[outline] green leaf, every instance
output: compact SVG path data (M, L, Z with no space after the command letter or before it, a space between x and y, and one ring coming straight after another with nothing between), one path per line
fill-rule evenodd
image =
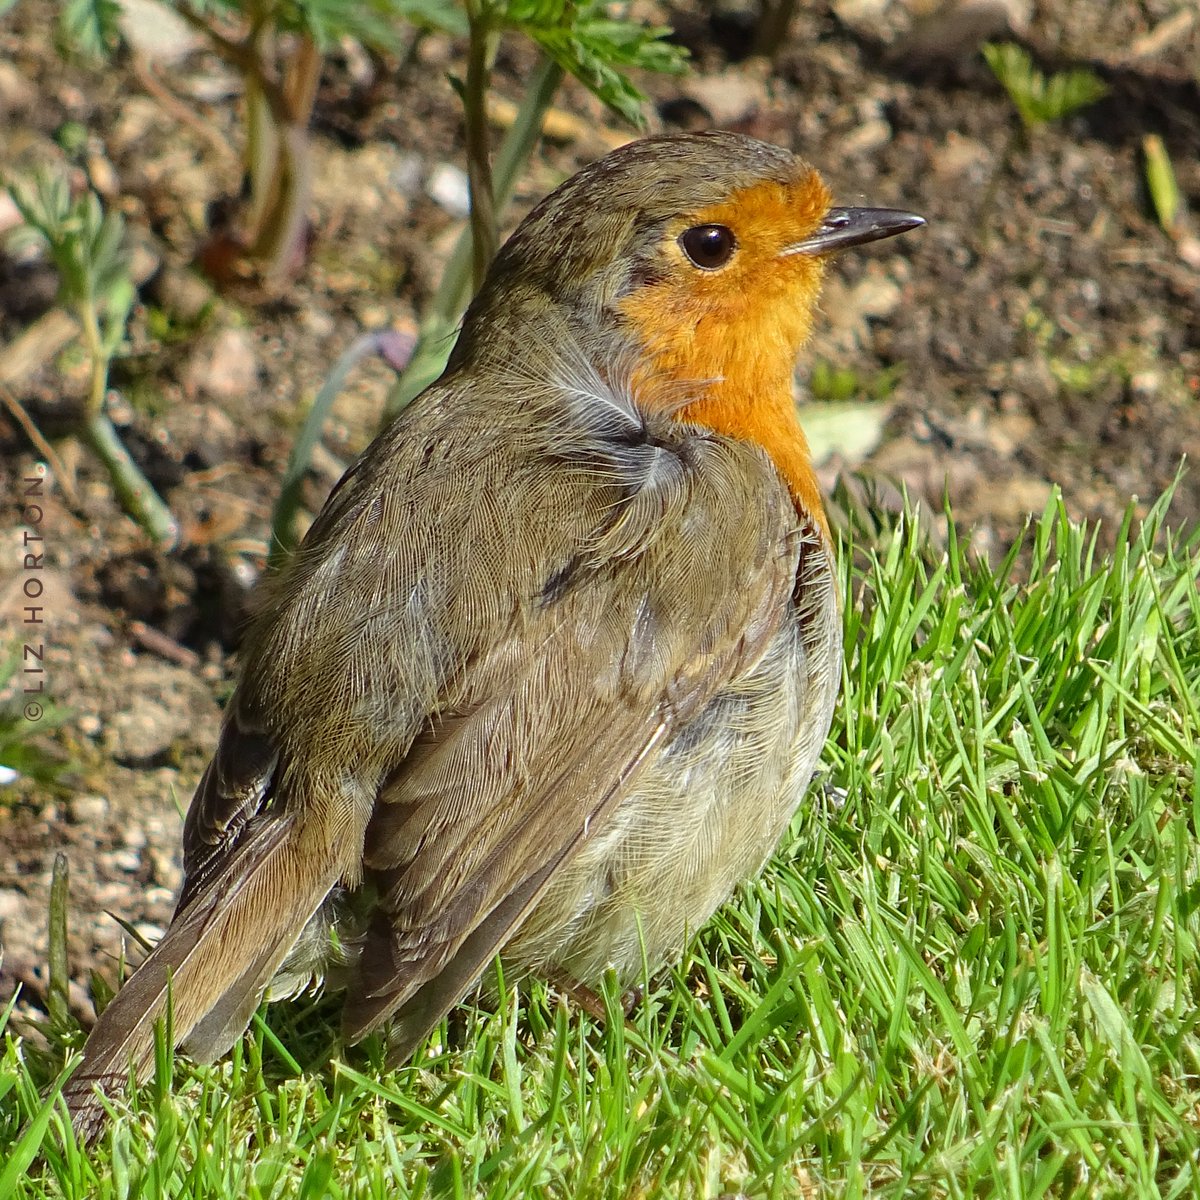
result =
M104 291L105 305L102 351L110 358L115 357L125 338L126 326L132 309L137 297L137 293L132 281L123 271Z
M310 34L323 50L342 37L352 37L365 45L388 50L398 43L398 35L392 6L378 0L302 0L295 5L280 6L280 24L286 28L299 28Z
M664 40L671 30L610 18L605 4L596 2L570 3L565 0L512 0L496 10L496 18L534 40L550 58L582 83L623 118L639 127L645 123L641 110L646 98L625 73L634 69L676 74L685 68L686 52Z
M308 33L322 49L344 37L350 37L369 47L382 50L395 49L399 44L402 24L406 22L464 37L468 28L462 7L447 0L284 0L274 11L274 23L279 29ZM192 6L199 14L202 5L196 4Z
M1148 134L1143 137L1143 152L1145 160L1145 179L1156 217L1161 228L1170 235L1174 234L1184 206L1169 154L1161 137L1156 134Z
M121 10L118 0L67 0L60 15L59 34L62 45L66 50L90 58L99 59L108 58L120 40L119 21Z
M396 0L394 6L396 15L414 24L459 36L467 36L468 26L465 15L459 6L447 0Z
M128 279L128 269L123 252L124 224L120 213L105 211L95 193L89 192L72 201L66 180L62 175L40 172L30 185L15 184L8 190L28 227L44 241L51 258L60 274L60 290L63 301L69 304L94 303L102 312L122 305Z
M1079 69L1056 73L1048 77L1035 67L1029 53L1019 46L1011 43L987 43L981 49L989 66L1008 94L1026 127L1030 129L1070 116L1104 97L1108 91L1107 85L1091 70Z

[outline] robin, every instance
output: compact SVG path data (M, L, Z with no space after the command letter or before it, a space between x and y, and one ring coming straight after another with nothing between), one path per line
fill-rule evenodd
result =
M924 224L909 212L835 206L818 172L788 151L731 133L706 133L639 140L586 167L535 208L501 250L468 313L444 374L375 440L337 485L292 561L271 583L245 642L239 682L184 826L184 884L169 931L98 1019L67 1093L82 1133L95 1133L102 1113L94 1085L113 1086L152 1061L154 1024L170 1001L174 1041L202 1061L225 1054L264 997L296 993L348 949L344 1034L353 1041L386 1024L401 1062L500 954L511 970L591 985L611 968L627 985L678 951L736 885L761 869L801 800L830 725L843 661L833 548L791 386L796 355L808 335L828 255Z

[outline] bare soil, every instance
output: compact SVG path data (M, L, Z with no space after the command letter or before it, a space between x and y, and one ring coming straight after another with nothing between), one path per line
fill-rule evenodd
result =
M44 644L49 696L68 713L62 726L30 722L30 739L67 765L54 787L23 778L0 787L0 1004L20 984L27 1013L44 1003L48 882L57 850L70 861L72 1006L87 1021L89 972L111 976L124 936L112 913L153 939L169 919L177 880L180 815L213 747L251 585L263 569L267 522L296 429L332 362L365 327L414 326L462 222L428 194L431 172L464 164L457 101L446 74L461 71L463 47L441 37L424 38L403 70L346 48L329 56L318 103L312 258L282 296L219 296L189 269L215 205L239 190L237 80L200 48L149 68L126 53L102 70L62 63L52 46L48 2L22 0L0 24L0 172L62 163L126 215L140 289L128 351L114 369L112 416L184 528L180 547L162 556L121 513L90 456L60 436L64 412L83 395L83 364L70 348L50 354L11 387L62 456L68 477L49 486L38 525L22 496L39 458L14 420L0 407L0 627L22 644ZM1143 180L1142 137L1160 135L1193 210L1200 210L1200 23L1189 0L1050 0L1036 4L1020 36L1046 70L1089 65L1109 84L1109 97L1068 121L1015 137L1017 118L960 17L915 27L909 4L803 4L774 62L747 57L754 26L746 5L642 4L639 9L674 26L696 62L691 77L645 80L654 130L723 126L793 147L821 168L841 202L903 207L926 215L928 230L842 259L832 273L810 358L852 370L852 406L805 412L832 434L822 478L859 471L885 496L902 486L937 513L945 493L982 553L999 554L1058 485L1074 515L1101 520L1110 540L1132 496L1144 508L1200 450L1200 261L1194 241L1168 238L1152 216ZM566 131L543 142L520 188L509 224L574 169L630 135L580 86L562 92ZM391 372L368 363L341 396L305 490L310 513L377 427ZM0 354L52 306L56 281L40 258L0 252ZM25 533L44 536L43 626L23 625ZM518 102L532 55L520 45L501 50L495 91ZM1181 529L1200 518L1200 471L1181 480L1171 514ZM172 109L146 90L156 77L178 100ZM20 672L7 688L18 707L25 702Z

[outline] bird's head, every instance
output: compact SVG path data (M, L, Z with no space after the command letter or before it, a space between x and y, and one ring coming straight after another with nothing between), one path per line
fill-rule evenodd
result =
M536 353L544 325L567 334L595 362L634 362L631 385L643 403L687 388L691 399L676 416L758 442L772 455L800 502L811 506L815 492L802 435L795 417L791 385L795 359L810 330L826 259L835 250L899 234L924 223L921 217L895 210L833 207L830 191L815 169L788 151L739 134L714 132L647 139L629 144L579 171L534 209L500 251L468 316L452 364L492 353Z

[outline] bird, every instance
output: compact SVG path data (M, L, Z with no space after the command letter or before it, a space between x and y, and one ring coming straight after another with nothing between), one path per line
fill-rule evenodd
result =
M289 563L263 585L215 752L184 819L182 889L167 933L98 1017L65 1092L77 1131L90 1140L103 1124L102 1097L153 1062L155 1024L169 1009L172 1046L211 1062L233 1047L260 1004L336 975L346 984L342 1033L348 1043L385 1028L395 1062L403 1062L498 956L509 974L564 980L584 991L611 971L626 986L670 960L738 885L761 870L802 801L829 730L841 684L842 646L834 545L792 390L796 359L811 330L826 262L834 252L918 228L924 219L903 210L836 206L820 173L795 153L736 133L714 131L639 139L582 168L534 208L499 251L466 313L443 374L385 428L338 482Z

